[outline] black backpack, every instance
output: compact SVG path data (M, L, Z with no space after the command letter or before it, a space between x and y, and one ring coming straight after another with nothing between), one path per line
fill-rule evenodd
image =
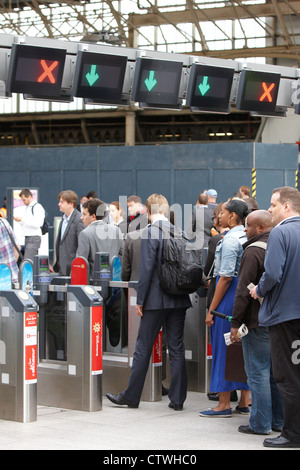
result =
M50 226L48 219L48 215L46 211L45 212L45 216L44 221L41 227L40 226L42 234L43 235L49 232L49 224ZM34 214L33 209L34 207L37 203L32 206L32 214Z
M166 227L162 225L159 226L163 233L163 243L161 264L158 265L158 274L161 287L166 293L175 295L192 294L203 284L202 277L203 270L202 267L202 255L200 250L191 249L192 243L180 232L173 227Z

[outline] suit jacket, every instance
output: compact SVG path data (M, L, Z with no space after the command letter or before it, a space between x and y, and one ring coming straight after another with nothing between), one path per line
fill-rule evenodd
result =
M122 263L121 277L122 281L137 281L139 276L140 253L142 230L136 230L138 231L129 232L126 236L124 244L124 248L123 252Z
M108 252L110 256L110 262L114 256L121 256L122 254L124 242L121 230L115 224L107 224L102 220L98 220L87 226L79 235L78 246L76 256L83 256L88 260L91 274L93 276L95 256L97 252Z
M189 295L171 295L166 293L161 289L158 274L157 268L161 262L163 241L163 232L159 229L158 224L166 224L171 227L170 221L157 221L144 229L142 233L140 256L139 277L137 292L137 305L142 305L144 310L177 309L186 309L192 306Z
M200 250L203 247L207 247L210 239L211 239L211 229L213 226L213 214L214 216L213 207L209 206L196 205L193 209L192 216L192 231L195 232L191 234L187 233L190 238L192 234L196 233L197 240L200 245L199 246Z
M137 214L132 218L129 215L127 222L128 223L127 232L131 232L136 230L140 230L144 228L148 225L148 216L145 210L143 210L143 211Z
M69 276L71 272L71 267L72 263L75 258L78 245L78 239L80 232L84 229L84 225L81 219L81 215L79 211L75 208L72 213L68 222L63 238L61 238L62 220L59 227L58 234L56 242L56 262L54 266L54 271L64 276Z

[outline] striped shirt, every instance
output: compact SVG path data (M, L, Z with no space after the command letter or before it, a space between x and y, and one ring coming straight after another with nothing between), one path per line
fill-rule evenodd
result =
M8 230L12 237L15 239L12 229L9 223L4 219L0 217L0 263L7 265L11 269L12 277L12 282L18 282L18 267L15 258L13 246L12 242L9 235L6 230Z

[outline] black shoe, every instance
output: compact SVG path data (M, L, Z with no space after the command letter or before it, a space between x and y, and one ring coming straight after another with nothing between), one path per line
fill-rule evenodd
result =
M175 404L172 402L170 402L168 406L173 409L177 411L179 411L183 410L183 404Z
M113 403L119 405L126 405L130 408L138 408L139 404L132 403L130 402L124 398L123 398L121 394L116 395L108 393L107 392L106 397Z
M242 433L248 434L261 435L266 435L271 434L267 432L265 433L258 433L253 430L247 425L241 425L240 427L239 425L238 431Z
M208 392L207 395L208 399L212 401L219 401L219 393L213 392ZM238 401L238 397L237 392L236 390L232 391L231 390L230 397L230 401L232 402L236 402Z
M208 392L207 395L208 399L212 401L219 401L219 394L214 392Z
M269 438L264 440L263 444L265 447L282 448L300 448L300 443L297 443L290 441L282 436L279 436L275 438Z
M167 396L169 392L169 389L165 388L162 384L162 396Z

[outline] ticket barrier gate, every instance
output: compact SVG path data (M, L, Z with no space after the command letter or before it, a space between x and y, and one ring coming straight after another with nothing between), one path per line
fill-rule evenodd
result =
M122 348L118 352L114 351L109 340L109 335L106 336L106 345L103 352L103 393L119 393L127 388L128 382L130 375L135 346L140 320L135 310L136 302L136 282L110 281L109 284L110 289L120 289L124 291L124 301L127 305L128 331L128 338L127 345L123 344ZM143 401L148 401L152 402L161 400L162 394L162 332L160 332L155 342L146 377L141 399Z
M188 390L205 393L209 392L209 388L211 369L211 349L209 331L205 323L206 313L206 297L202 297L200 291L200 296L197 292L190 295L192 306L187 311L185 325L185 334L184 338L186 359L186 364L188 379Z
M1 313L0 324L0 419L22 422L24 423L36 421L37 417L37 305L31 296L26 291L17 289L15 290L6 290L0 291L0 309Z
M39 305L39 362L37 368L37 403L41 405L59 407L84 411L100 411L102 407L102 347L103 305L102 298L92 285L72 285L69 277L49 276L49 270L44 268L48 262L44 257L37 257L34 261L34 273L33 294Z
M209 392L209 388L211 371L212 354L211 352L210 333L205 323L206 315L207 311L206 306L206 301L207 291L204 287L200 287L196 292L190 295L192 305L187 311L185 325L185 334L184 338L186 358L186 363L188 379L188 390L205 393ZM202 264L205 265L207 254L207 248L202 248Z
M109 272L108 269L108 253L96 253L94 275L93 283L103 298L104 314L103 367L103 393L119 393L127 388L128 382L130 375L133 357L140 319L136 313L136 292L137 282L126 282L114 279L120 279L120 265L117 256L111 260ZM142 401L157 401L161 400L162 394L162 332L160 332L153 347L153 350L141 398Z

